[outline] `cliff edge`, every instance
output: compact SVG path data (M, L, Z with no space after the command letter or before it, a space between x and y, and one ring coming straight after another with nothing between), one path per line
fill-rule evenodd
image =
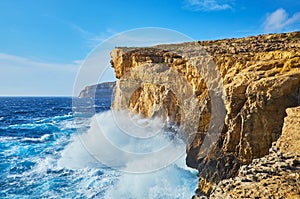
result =
M281 135L287 108L300 106L300 32L279 34L262 35L238 39L229 39L154 46L147 48L115 48L111 53L111 62L116 74L117 80L115 92L115 98L112 106L116 109L128 109L133 112L140 113L147 117L153 117L158 115L169 118L174 123L180 125L184 123L186 132L193 133L193 139L188 141L186 151L187 155L186 160L187 165L199 170L199 183L197 191L197 195L209 195L220 181L238 176L240 167L249 164L255 159L260 158L268 154L273 142L276 142ZM201 148L209 129L213 131L220 131L220 136L204 157ZM218 98L220 106L225 105L224 118L217 122L223 124L216 127L209 122L215 119L213 108L214 98ZM219 76L215 71L202 70L204 66L216 65ZM286 141L278 142L283 151ZM201 51L197 55L193 52L195 48ZM223 114L223 110L217 110L219 115ZM195 100L190 100L189 96L194 96ZM299 135L299 127L294 130ZM198 59L195 65L194 59ZM283 135L281 139L285 139Z

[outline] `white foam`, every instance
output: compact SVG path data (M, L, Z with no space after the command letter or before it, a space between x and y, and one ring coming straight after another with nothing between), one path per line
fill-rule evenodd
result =
M105 194L105 198L109 199L126 198L130 198L135 199L142 198L155 199L159 198L168 199L174 199L191 198L197 185L198 180L197 179L196 173L185 167L180 167L175 163L167 167L152 173L138 174L128 174L128 173L121 175L118 182L108 189Z
M39 142L44 142L48 140L49 140L50 136L49 134L45 134L45 135L40 136L42 137L36 138L23 138L22 141L26 141Z
M9 128L12 129L22 129L26 130L39 129L45 129L53 127L53 124L51 123L40 123L42 124L34 123L29 123L27 124L19 124L9 125Z
M90 128L86 133L78 134L72 137L72 141L64 150L58 163L59 167L76 168L91 168L108 166L123 171L117 182L108 189L104 198L173 198L191 198L197 185L197 178L196 173L185 166L185 143L176 137L170 136L170 132L163 129L164 122L158 118L152 120L130 115L126 112L118 112L108 111L96 115L91 119Z

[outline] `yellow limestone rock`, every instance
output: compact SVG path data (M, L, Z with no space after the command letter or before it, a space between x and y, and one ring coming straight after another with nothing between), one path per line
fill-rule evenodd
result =
M267 198L273 198L300 199L300 106L286 109L287 115L284 119L284 123L281 137L273 145L268 155L258 159L254 159L250 165L245 165L241 167L238 174L235 178L228 180L222 180L217 186L209 198Z
M152 117L158 115L169 118L176 124L180 124L184 121L190 121L186 131L195 131L196 135L193 140L187 143L187 155L186 162L188 166L198 169L199 175L202 180L199 184L198 194L210 194L212 186L223 179L231 178L237 175L241 165L250 163L254 159L267 155L271 146L281 135L287 108L300 106L300 32L282 34L262 35L237 39L230 39L155 46L147 48L116 48L111 53L111 62L118 80L116 84L115 97L112 107L116 109L128 109L133 112L140 113L147 117ZM209 127L209 123L212 119L212 102L208 88L210 87L205 80L210 74L203 74L188 60L175 50L188 51L197 45L203 47L212 58L219 71L224 90L222 98L226 109L226 115L221 135L218 141L206 156L202 158L200 149ZM279 145L283 150L293 150L294 145L285 143ZM293 129L294 123L286 126L293 132L297 132L299 128ZM198 99L189 103L187 99L192 95ZM198 106L197 112L187 111ZM177 89L164 85L175 85ZM142 71L139 66L146 66ZM176 75L170 71L177 71Z

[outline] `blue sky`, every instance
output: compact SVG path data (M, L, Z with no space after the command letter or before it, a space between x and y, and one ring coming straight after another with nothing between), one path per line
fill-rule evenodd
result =
M126 0L122 1L110 0L103 1L65 0L0 0L0 82L0 95L72 95L74 83L81 64L86 57L97 45L115 34L135 28L152 27L168 28L182 33L196 40L203 40L238 37L276 32L300 31L300 1L296 0L173 0L154 0L148 1ZM107 74L106 80L114 80L113 74Z

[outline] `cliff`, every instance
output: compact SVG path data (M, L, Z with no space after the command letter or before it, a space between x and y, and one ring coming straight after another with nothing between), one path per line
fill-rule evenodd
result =
M253 159L260 158L268 154L273 142L277 141L281 134L287 108L300 106L300 32L281 34L263 35L238 39L228 39L212 41L205 41L168 45L162 45L145 48L116 48L111 52L112 62L118 80L116 84L115 99L112 106L116 109L128 109L133 112L140 113L147 117L162 116L177 124L183 126L183 130L187 139L186 160L187 165L199 170L199 182L197 194L202 195L209 195L216 185L222 180L238 176L241 165L246 165L251 163Z
M80 98L111 98L113 93L114 85L115 87L115 82L103 82L105 83L100 83L95 85L87 86L80 92L79 97Z
M251 164L247 165L241 167L238 174L235 178L221 181L212 194L210 198L270 198L269 196L276 198L300 198L300 120L300 106L293 108L287 108L287 116L284 120L282 135L277 142L274 142L269 154L268 155L258 159L254 159Z

